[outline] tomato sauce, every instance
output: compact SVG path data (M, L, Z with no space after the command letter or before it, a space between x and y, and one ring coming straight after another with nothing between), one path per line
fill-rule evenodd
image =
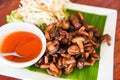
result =
M26 62L36 58L40 53L42 49L42 44L41 39L34 34L29 32L19 31L18 32L14 32L10 34L3 40L1 48L1 52L5 54L6 53L15 52L19 54L21 57L22 55L22 58L14 56L9 56L3 57L10 61L17 62Z

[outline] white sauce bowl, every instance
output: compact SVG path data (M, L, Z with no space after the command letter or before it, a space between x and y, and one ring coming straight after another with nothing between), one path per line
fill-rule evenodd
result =
M34 64L42 57L45 52L46 48L46 40L44 35L40 29L34 25L29 24L24 22L11 22L13 23L8 23L0 27L0 54L1 52L1 48L2 42L7 35L14 32L19 31L23 31L30 32L34 34L40 38L42 43L42 49L39 55L34 59L30 61L24 62L18 63L20 62L13 62L8 60L3 57L0 57L0 61L6 64L7 65L18 68L21 68L29 66Z

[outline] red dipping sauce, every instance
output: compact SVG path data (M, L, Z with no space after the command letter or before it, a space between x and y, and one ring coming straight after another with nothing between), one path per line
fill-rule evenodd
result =
M1 52L5 54L6 53L15 52L24 57L22 58L14 56L9 56L3 57L6 59L10 61L17 62L25 62L35 59L40 53L42 49L42 44L41 39L34 34L29 32L19 31L18 32L14 32L10 34L6 37L5 38L2 43L1 50Z

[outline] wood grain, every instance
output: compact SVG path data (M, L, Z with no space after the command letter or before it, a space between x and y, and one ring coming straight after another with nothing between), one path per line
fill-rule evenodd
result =
M114 57L114 80L120 80L120 33L119 35L120 31L120 0L71 0L71 2L80 4L84 4L88 5L101 7L110 8L118 10L117 27L116 30L115 42ZM19 0L0 0L0 26L6 23L6 15L10 14L11 10L13 10L17 8L19 3ZM19 79L15 79L8 77L0 76L0 80L17 80Z
M11 10L13 10L17 8L18 8L19 0L0 0L0 26L6 23L6 15L10 14Z

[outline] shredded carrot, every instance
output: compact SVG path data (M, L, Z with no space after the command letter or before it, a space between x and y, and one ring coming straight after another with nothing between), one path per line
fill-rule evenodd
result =
M24 0L25 4L28 4L28 0Z
M41 10L46 12L49 13L55 14L56 12L57 11L49 10L44 8L40 8Z

